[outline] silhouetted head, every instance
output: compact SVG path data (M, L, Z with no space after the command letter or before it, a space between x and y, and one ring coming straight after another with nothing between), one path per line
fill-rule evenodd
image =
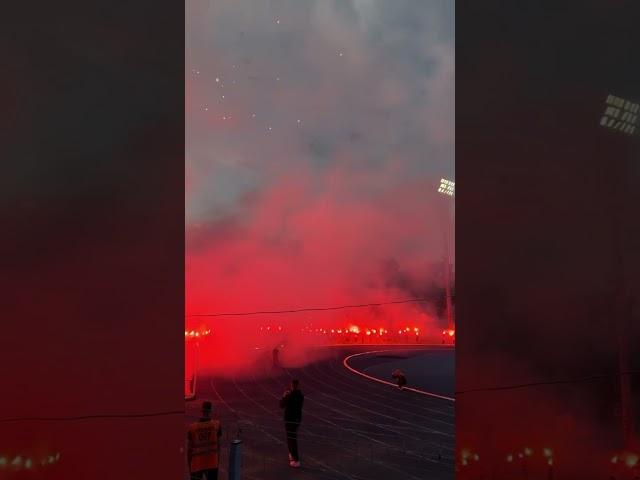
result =
M202 414L204 417L208 417L211 415L212 409L212 402L208 401L203 401L202 406Z
M293 379L291 382L291 386L292 390L296 390L299 389L299 380L297 379Z

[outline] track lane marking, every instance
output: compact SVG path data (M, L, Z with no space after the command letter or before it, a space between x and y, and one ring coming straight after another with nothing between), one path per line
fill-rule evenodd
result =
M429 403L429 407L413 401L416 397L407 396L403 399L398 401L398 405L401 405L411 409L417 409L427 413L423 414L429 416L433 414L453 419L455 415L447 411L454 406L449 402L442 403ZM331 361L330 367L332 374L337 375L346 382L337 382L344 385L347 382L352 382L354 378L349 371L345 369L341 361ZM363 384L358 384L358 390L368 396L386 399L386 396L369 388L374 385L366 379L362 379ZM439 399L432 399L433 402L439 401ZM445 410L440 409L445 408Z
M406 413L413 417L419 418L424 421L444 424L448 427L454 427L454 422L437 418L434 418L434 414L444 416L453 417L437 409L426 409L432 414L430 415L414 411L421 406L418 405L405 403L401 402L399 407L392 407L388 405L390 397L377 395L373 392L357 393L345 392L345 394L355 397L364 397L363 400L370 403L382 406L387 409L395 410L396 411ZM317 362L314 366L316 372L321 376L330 378L337 384L348 386L352 385L335 379L320 369L320 366ZM383 398L385 400L375 400L372 396ZM329 384L333 390L339 391L339 389ZM393 401L398 401L394 397ZM414 410L410 413L408 410ZM353 377L350 378L353 382ZM416 397L410 397L415 399Z
M378 353L386 353L394 350L376 350L374 351L370 351L353 354L346 357L343 361L344 367L356 374L373 381L390 386L397 389L398 388L397 384L380 379L366 374L351 367L347 362L352 358L364 355ZM456 402L454 398L441 395L412 387L404 387L404 389L415 393L452 402Z

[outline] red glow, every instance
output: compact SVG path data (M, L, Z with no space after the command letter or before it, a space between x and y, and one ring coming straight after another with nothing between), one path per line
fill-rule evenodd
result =
M411 284L422 285L433 283L440 273L441 239L431 231L440 223L434 202L422 202L418 208L406 208L433 188L433 179L424 178L389 185L387 174L400 167L393 160L388 167L364 173L351 171L349 153L338 153L333 167L321 175L300 165L286 170L287 177L279 167L271 178L268 164L261 172L273 182L255 188L251 194L236 201L237 209L225 220L187 217L186 284L186 313L256 312L394 301L412 296L403 287L390 286L389 278L399 273ZM444 322L431 304L408 303L372 308L358 308L321 312L308 312L208 318L208 325L214 332L203 349L203 364L234 368L237 363L251 363L253 355L244 352L282 342L288 345L347 344L370 342L379 344L440 343L439 333ZM202 171L202 165L187 163L187 211L202 211L203 201L210 197L210 181L216 170ZM290 146L283 145L275 158L291 158ZM375 198L363 198L360 192L376 191ZM371 259L395 259L387 266ZM236 118L242 118L242 112L227 112ZM377 332L366 337L366 329ZM412 332L419 328L419 339Z
M194 348L186 352L185 367L185 396L188 392L189 382L197 370L220 369L225 373L242 371L265 352L269 352L276 346L282 349L281 358L285 358L294 352L297 359L307 358L307 353L303 353L308 347L323 345L378 344L383 345L426 343L440 343L436 338L438 330L430 327L423 321L419 325L402 323L401 328L390 319L387 327L380 325L380 318L370 323L364 316L358 319L359 323L337 324L328 319L327 323L305 322L298 319L295 325L293 320L285 319L292 324L272 325L252 322L226 323L219 323L214 336L212 328L206 327L185 329L185 344L194 344ZM229 337L235 338L236 342L228 342Z
M186 330L185 331L185 341L193 340L196 338L200 339L208 336L212 333L210 328L202 327L198 329Z

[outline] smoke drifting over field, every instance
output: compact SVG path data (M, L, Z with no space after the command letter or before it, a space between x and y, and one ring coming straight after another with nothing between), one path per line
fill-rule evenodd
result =
M292 362L304 361L300 346L315 342L315 329L373 328L394 331L409 327L434 334L443 327L440 319L443 199L434 192L441 177L453 177L454 101L453 7L450 2L316 1L236 2L187 2L187 156L186 161L187 313L243 312L384 302L420 296L433 300L416 304L285 315L266 315L188 319L188 325L200 326L200 321L213 330L209 345L221 354L214 359L219 365L247 364L246 349L266 342L263 328L282 328L281 334L269 336L271 343L287 343Z
M354 308L332 311L188 319L212 327L215 337L225 339L218 353L227 348L239 355L246 347L282 342L297 346L319 341L316 331L319 327L329 332L357 327L366 335L365 328L388 330L396 334L399 329L416 328L439 342L442 324L436 307L442 301L439 224L428 219L436 216L425 206L405 211L431 184L426 182L413 186L395 187L396 191L382 192L365 201L359 199L345 186L345 191L311 193L310 185L282 185L256 197L245 207L248 215L244 222L235 220L189 229L190 247L187 259L187 296L190 313L243 312L359 304L420 297L431 301L376 307ZM363 181L354 179L351 185Z

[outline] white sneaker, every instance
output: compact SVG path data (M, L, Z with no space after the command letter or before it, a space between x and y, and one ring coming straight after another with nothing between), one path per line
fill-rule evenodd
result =
M301 466L301 465L299 461L292 461L294 460L290 461L289 465L294 468L300 468Z

